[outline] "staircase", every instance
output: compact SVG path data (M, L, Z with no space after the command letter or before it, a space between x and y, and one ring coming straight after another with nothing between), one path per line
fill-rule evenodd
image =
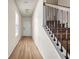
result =
M69 8L67 7L57 5L48 3L46 2L45 1L43 5L44 7L44 11L43 16L44 14L44 21L43 19L44 23L43 24L45 28L46 28L49 33L49 35L52 35L50 36L54 38L53 41L56 42L56 46L59 46L59 41L61 45L59 51L60 49L61 53L65 51L64 50L65 48L66 53L65 54L65 59L69 59L70 51L70 30L69 19L69 15L68 17L69 13ZM65 13L66 15L64 18ZM61 18L58 17L62 16L61 17ZM57 37L57 41L56 39ZM60 12L60 13L59 14L59 12ZM64 21L66 22L63 22ZM51 34L51 32L52 32L52 33ZM63 48L64 46L64 49Z
M54 33L57 38L62 44L65 49L67 49L66 44L66 30L68 30L68 34L67 32L68 38L68 53L70 53L70 28L65 28L65 24L63 24L65 23L61 24L60 21L54 20L52 21L47 21L47 25L50 30L50 32L51 30L53 34ZM54 24L55 22L55 26L54 28ZM50 36L53 37L53 35ZM62 39L61 37L62 34ZM62 41L63 39L63 43ZM57 22L58 22L58 23L57 24ZM61 26L62 25L62 28ZM48 31L49 31L49 30L48 29ZM57 31L58 31L58 32L57 33ZM49 32L49 34L50 34L50 33Z

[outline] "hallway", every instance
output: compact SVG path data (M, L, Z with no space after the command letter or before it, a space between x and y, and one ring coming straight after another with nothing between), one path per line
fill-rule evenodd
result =
M38 50L31 37L22 37L22 38L19 42L11 55L9 59L43 59Z
M67 5L69 6L69 3L68 1L65 2L68 3L68 4L64 5L60 5L63 3L59 0L60 1L56 0L45 0L47 1L43 0L9 0L9 28L8 32L9 30L9 33L8 37L9 35L8 43L9 41L8 52L8 59L54 59L52 58L57 59L66 59L71 57L69 57L70 45L70 24L69 20L70 22L69 12L70 8L66 7L63 7Z

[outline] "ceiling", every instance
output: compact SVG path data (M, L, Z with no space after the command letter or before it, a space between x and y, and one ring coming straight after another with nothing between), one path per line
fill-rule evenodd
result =
M17 7L18 7L23 17L24 16L31 16L35 7L36 3L38 0L16 0Z

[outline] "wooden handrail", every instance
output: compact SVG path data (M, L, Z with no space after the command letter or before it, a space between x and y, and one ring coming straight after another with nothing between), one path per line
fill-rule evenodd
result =
M55 5L44 2L43 4L46 6L55 8L61 10L65 11L70 12L70 8L68 7L57 5Z

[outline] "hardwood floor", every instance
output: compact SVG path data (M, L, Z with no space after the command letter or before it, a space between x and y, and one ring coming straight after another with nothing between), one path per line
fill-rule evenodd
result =
M9 58L10 59L43 59L38 50L31 37L23 37L19 42L13 52Z

